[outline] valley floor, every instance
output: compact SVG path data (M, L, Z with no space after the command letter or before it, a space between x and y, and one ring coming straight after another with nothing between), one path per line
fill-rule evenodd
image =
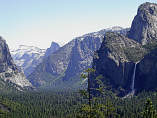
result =
M85 117L80 115L81 114L88 113L88 107L82 107L82 105L87 106L87 100L81 97L79 93L74 91L63 92L45 91L39 91L41 92L36 92L16 93L18 92L12 93L1 93L0 96L0 118L81 118ZM102 115L103 118L108 115L111 118L142 118L141 114L144 110L145 106L145 102L149 97L152 101L154 108L157 109L157 93L155 92L143 92L131 98L122 99L122 98L117 97L112 93L108 92L107 94L107 91L102 100L98 102L106 106L106 111L104 111ZM87 108L87 110L82 110L83 108ZM93 113L97 113L95 112L93 111Z

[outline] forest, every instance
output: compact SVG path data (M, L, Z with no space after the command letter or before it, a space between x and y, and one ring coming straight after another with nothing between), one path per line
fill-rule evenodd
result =
M157 116L156 110L157 108L157 93L152 91L153 92L142 92L135 96L130 98L124 98L115 96L111 91L105 91L103 98L101 97L92 98L91 101L91 106L89 106L88 101L85 96L82 95L83 92L73 91L58 91L60 92L54 91L38 91L34 92L27 92L23 93L19 92L5 93L1 92L0 101L0 118L156 118Z
M86 73L81 74L81 78L88 78L87 80L88 84L87 88L83 88L78 90L69 89L65 90L57 90L53 89L47 90L41 89L22 91L16 91L9 88L10 91L5 91L1 90L0 97L0 118L157 118L157 91L144 91L134 94L136 95L119 96L114 92L107 87L102 81L102 76L96 77L95 81L99 86L96 88L92 88L89 77L90 73L95 70L90 68L85 71Z

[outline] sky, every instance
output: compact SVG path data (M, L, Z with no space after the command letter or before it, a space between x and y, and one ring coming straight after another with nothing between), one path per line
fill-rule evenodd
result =
M6 40L8 44L10 49L18 48L18 45L23 45L36 46L40 48L46 49L46 48L50 47L52 41L59 43L62 46L76 37L83 35L87 33L94 32L107 28L114 26L120 26L125 28L130 27L133 19L136 14L139 5L145 2L150 2L157 3L157 0L0 0L0 35Z

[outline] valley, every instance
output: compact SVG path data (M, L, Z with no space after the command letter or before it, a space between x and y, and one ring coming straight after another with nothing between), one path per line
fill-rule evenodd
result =
M119 26L116 26L85 34L74 38L67 43L63 45L58 44L57 42L51 41L50 47L43 49L36 46L21 45L15 49L9 48L7 41L0 37L0 118L157 118L157 3L144 2L139 6L130 28L123 28ZM64 35L63 31L60 35ZM67 40L63 38L62 41Z

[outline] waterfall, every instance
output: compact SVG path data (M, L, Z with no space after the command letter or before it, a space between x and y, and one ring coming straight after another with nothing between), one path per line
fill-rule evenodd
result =
M135 91L134 86L135 82L136 70L137 63L135 63L133 74L132 79L131 89L131 93L134 94Z
M128 98L133 96L135 92L135 88L134 87L136 74L136 67L139 62L136 62L134 68L132 78L131 88L130 86L131 90L131 92L130 92L126 95L123 97L123 99Z

